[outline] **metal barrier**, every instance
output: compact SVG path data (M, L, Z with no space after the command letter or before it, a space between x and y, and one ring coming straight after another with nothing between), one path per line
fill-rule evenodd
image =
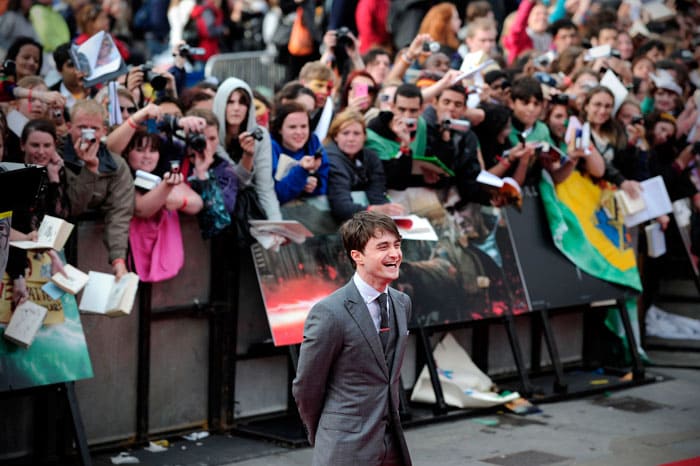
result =
M270 89L274 89L276 84L281 83L285 78L285 68L274 61L274 56L264 51L260 52L242 52L213 55L206 63L204 73L206 77L216 77L220 82L230 77L236 77L245 81L253 88L259 86L264 86Z

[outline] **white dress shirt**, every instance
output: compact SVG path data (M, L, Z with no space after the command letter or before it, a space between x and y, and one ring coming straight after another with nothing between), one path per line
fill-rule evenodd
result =
M378 334L380 330L381 312L377 299L381 293L369 285L356 273L355 273L353 277L354 282L370 313L370 314ZM387 298L387 308L389 311L390 301ZM383 291L388 294L388 288Z

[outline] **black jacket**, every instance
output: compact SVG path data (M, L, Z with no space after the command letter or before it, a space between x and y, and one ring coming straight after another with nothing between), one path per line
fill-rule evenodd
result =
M351 196L351 191L363 191L367 196L370 205L384 204L388 202L385 193L386 188L384 173L381 160L374 152L368 149L364 149L358 153L354 160L343 153L334 142L330 142L326 147L330 165L327 195L333 216L340 221L348 220L355 212L366 210L366 206L356 203Z

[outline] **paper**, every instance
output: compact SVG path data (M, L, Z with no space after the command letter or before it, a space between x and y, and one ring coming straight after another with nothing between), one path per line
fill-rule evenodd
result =
M612 70L608 69L603 76L600 82L600 85L604 86L611 90L614 96L614 100L613 115L617 114L617 112L629 93L627 89L617 76Z
M61 298L66 292L53 283L51 282L46 282L40 289L45 292L52 300L57 300Z
M150 190L154 188L159 185L162 180L159 176L153 174L142 170L136 170L134 181L134 186L147 190Z
M0 212L0 279L3 277L9 257L9 240L11 228L11 220L12 214L11 210L6 212Z
M280 154L278 161L277 168L275 172L275 180L280 181L286 177L290 170L295 166L299 165L299 161L290 156L284 154Z
M327 97L326 102L323 108L321 116L313 132L317 136L320 141L322 141L326 138L329 127L333 118L334 109L334 105L333 101L331 97Z
M414 215L408 216L396 216L392 217L395 221L402 238L402 240L413 240L438 241L438 237L429 221L425 218Z
M625 219L625 226L631 227L668 213L672 211L672 205L666 189L665 185L661 176L657 176L641 182L642 191L641 195L646 206L643 210L635 214L626 216Z
M622 213L626 216L635 214L640 212L644 209L646 205L642 196L635 199L628 195L625 191L620 189L615 192L615 199L622 208Z

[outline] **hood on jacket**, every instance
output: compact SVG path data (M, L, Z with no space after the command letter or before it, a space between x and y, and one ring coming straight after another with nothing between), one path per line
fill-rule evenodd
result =
M220 123L219 134L220 140L220 144L226 146L226 106L230 97L231 93L238 89L244 90L249 95L250 104L248 107L248 120L246 124L246 131L251 131L257 126L253 101L253 94L249 85L244 81L235 77L231 77L223 81L219 87L214 98L213 107L213 111Z

